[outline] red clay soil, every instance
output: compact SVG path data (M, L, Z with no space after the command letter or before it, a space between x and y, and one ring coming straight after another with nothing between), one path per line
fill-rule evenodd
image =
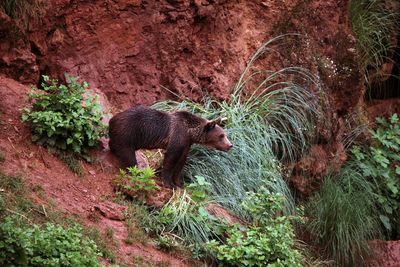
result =
M106 200L113 198L114 194L111 181L118 174L118 170L113 164L112 156L106 151L99 151L95 164L83 163L84 173L80 178L70 171L68 167L57 158L49 153L44 149L32 143L29 128L20 121L21 113L20 109L27 106L25 99L29 88L13 80L0 76L0 150L5 157L5 161L0 167L6 174L22 173L30 189L36 186L43 188L47 201L53 203L58 210L62 211L68 216L78 218L87 226L94 226L105 231L109 227L113 228L118 245L117 257L123 262L132 263L132 256L139 256L151 262L163 262L172 266L191 266L191 260L159 251L151 244L147 245L139 244L128 245L123 241L128 234L122 211L124 207ZM97 220L92 221L93 214L99 212L104 216L96 216ZM33 195L34 200L44 202L40 197Z
M369 103L368 112L368 116L370 121L373 122L376 117L389 117L391 114L396 113L400 115L400 98L391 98L393 99L381 100L374 100Z
M368 264L369 267L400 267L400 241L385 241L375 240L370 242L370 244L374 251L374 255L373 259Z

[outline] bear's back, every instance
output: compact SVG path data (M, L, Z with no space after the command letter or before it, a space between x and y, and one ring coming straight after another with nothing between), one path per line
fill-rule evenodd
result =
M110 141L118 144L122 146L129 146L137 149L141 148L148 149L157 148L164 145L169 135L171 120L171 116L167 113L143 106L137 106L139 107L134 107L117 114L110 120L109 129Z

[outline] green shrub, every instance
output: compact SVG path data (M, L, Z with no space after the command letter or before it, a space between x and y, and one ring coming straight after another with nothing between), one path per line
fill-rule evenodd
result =
M154 180L155 172L151 167L147 167L141 170L137 166L127 167L127 171L121 169L118 177L114 181L115 186L121 191L126 194L132 197L139 199L143 201L149 192L156 190L156 181Z
M15 219L8 217L0 224L0 266L36 266L40 267L49 266L69 266L73 267L82 266L102 266L97 260L98 255L96 245L91 241L83 238L80 227L76 226L68 229L48 223L44 228L34 225L33 226L22 224Z
M57 80L52 80L47 76L43 76L44 80L42 84L43 90L35 88L29 93L29 100L32 104L32 108L26 108L23 110L22 121L30 123L32 131L32 140L42 145L58 149L63 151L67 150L79 154L84 153L88 147L94 147L106 127L101 123L102 115L101 108L98 102L97 96L93 96L87 91L88 85L85 81L82 84L78 82L78 77L66 76L69 81L67 85L58 85Z
M396 238L400 237L400 122L397 114L393 114L389 120L382 118L377 118L377 126L376 130L370 130L374 144L371 146L354 146L352 149L354 160L361 170L363 176L371 183L375 184L374 197L377 207L379 207L379 217L384 227L389 238Z
M137 167L138 166L135 166L131 167L127 167L128 173L124 170L120 170L120 174L123 178L128 180L128 184L124 186L125 189L139 192L141 191L148 192L156 189L156 183L154 179L155 174L154 170L150 167L147 167L142 170Z
M370 253L367 241L377 237L379 233L379 224L375 213L374 196L374 185L365 180L361 172L356 165L348 165L343 168L339 174L326 177L321 189L312 198L308 200L306 211L308 218L307 227L310 232L313 239L321 249L322 254L333 260L337 266L360 266L364 264L364 257Z
M254 215L254 219L253 223L246 227L235 225L230 226L227 231L227 240L222 244L214 240L208 243L209 248L216 253L216 257L220 260L223 266L227 265L232 266L301 266L302 258L300 252L294 248L294 230L289 218L285 216L278 215L282 208L283 200L282 196L276 194L272 194L264 188L261 188L259 192L251 194L244 204L245 208Z

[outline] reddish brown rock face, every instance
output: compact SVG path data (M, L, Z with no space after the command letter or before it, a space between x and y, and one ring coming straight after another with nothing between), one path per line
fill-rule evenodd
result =
M0 73L4 74L14 79L27 84L32 83L36 83L39 77L39 68L36 62L36 56L31 51L29 41L21 28L7 15L0 11Z
M200 101L206 92L220 99L228 99L230 90L244 68L252 53L265 41L279 34L293 32L305 34L304 40L309 39L307 47L293 43L289 51L283 51L287 58L285 60L269 57L262 62L262 68L277 70L284 66L295 64L313 68L315 72L319 71L332 89L333 100L341 112L346 113L347 109L358 101L360 91L357 73L349 77L331 78L329 71L333 70L328 66L318 68L314 61L317 56L324 62L332 62L333 66L342 66L345 61L347 67L352 68L354 54L349 49L354 48L354 41L349 31L347 17L347 1L336 3L336 1L282 1L276 2L208 0L174 1L110 1L84 1L56 0L49 5L46 15L39 24L30 28L26 35L30 42L19 46L24 52L28 68L21 66L12 69L29 70L29 64L40 69L41 74L49 74L61 79L65 71L80 76L105 93L113 105L122 110L135 104L150 104L157 100L173 97L174 94ZM30 81L38 79L36 70L33 77L24 80Z
M61 78L66 71L84 78L92 85L101 89L118 109L124 109L136 104L150 104L157 100L173 97L174 94L196 100L200 100L206 92L220 99L226 99L232 86L244 67L246 61L254 50L266 37L264 33L269 21L267 12L258 12L260 7L255 3L242 3L227 1L83 1L75 2L58 0L53 4L41 28L30 35L31 40L41 53L40 58L40 67L42 72ZM253 25L249 25L244 16L248 18Z

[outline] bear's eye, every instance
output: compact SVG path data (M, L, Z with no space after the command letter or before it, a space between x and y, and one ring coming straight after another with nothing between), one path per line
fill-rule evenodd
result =
M219 139L221 139L221 141L224 137L224 134L220 134L222 135L219 135Z

